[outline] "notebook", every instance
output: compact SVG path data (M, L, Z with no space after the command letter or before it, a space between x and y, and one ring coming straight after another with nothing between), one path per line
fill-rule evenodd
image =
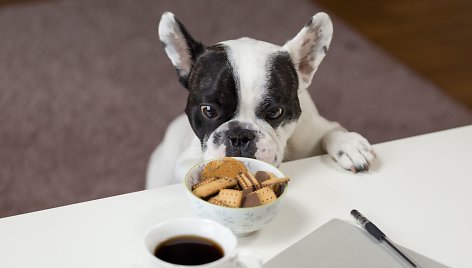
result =
M359 267L366 268L370 267L397 268L412 267L384 243L379 242L373 238L364 230L350 223L337 219L333 219L308 235L266 263L263 268L300 268L347 267L354 268ZM448 267L406 248L397 245L407 256L411 257L418 267L430 268L442 268Z

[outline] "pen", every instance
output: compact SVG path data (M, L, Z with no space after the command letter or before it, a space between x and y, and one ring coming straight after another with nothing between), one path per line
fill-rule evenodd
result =
M413 261L397 248L383 232L375 225L364 216L358 211L354 209L349 213L360 223L358 224L362 225L366 230L366 231L380 242L384 241L385 242L403 258L413 267L417 267L417 266Z

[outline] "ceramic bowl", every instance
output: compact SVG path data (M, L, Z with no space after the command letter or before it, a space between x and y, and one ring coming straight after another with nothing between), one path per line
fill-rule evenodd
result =
M187 174L185 180L186 195L194 212L200 217L214 220L224 225L233 231L236 235L241 236L247 235L262 228L276 217L279 212L288 188L287 185L279 197L271 203L259 206L247 208L232 208L224 207L212 204L204 200L199 198L193 194L191 189L194 184L198 182L203 168L210 160L201 163L193 167ZM244 163L248 170L253 174L258 171L267 171L273 173L277 178L285 177L280 170L272 165L262 161L254 159L238 157L232 157Z

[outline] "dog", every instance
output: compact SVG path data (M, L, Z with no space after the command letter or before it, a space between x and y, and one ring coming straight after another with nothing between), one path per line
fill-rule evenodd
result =
M295 37L281 46L249 38L224 41L211 46L205 46L193 38L181 22L171 12L165 12L162 16L159 25L159 37L167 55L175 68L180 82L188 91L188 97L185 113L174 120L169 126L162 142L152 154L148 167L146 187L151 188L181 182L190 168L200 162L210 159L220 159L226 156L239 156L259 159L277 166L284 162L319 155L327 152L340 166L355 173L368 170L375 156L372 147L366 139L357 133L347 131L336 122L332 122L320 116L307 90L319 65L327 53L332 38L333 30L332 22L327 14L321 12L314 15Z

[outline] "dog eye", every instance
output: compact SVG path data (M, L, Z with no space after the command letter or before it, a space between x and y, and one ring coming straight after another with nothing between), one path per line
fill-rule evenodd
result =
M283 111L283 109L281 108L274 108L270 109L267 113L267 117L270 119L274 120L278 118L282 115Z
M213 118L217 117L217 114L216 109L215 109L209 105L203 105L200 107L201 111L201 112L205 117L210 119Z

